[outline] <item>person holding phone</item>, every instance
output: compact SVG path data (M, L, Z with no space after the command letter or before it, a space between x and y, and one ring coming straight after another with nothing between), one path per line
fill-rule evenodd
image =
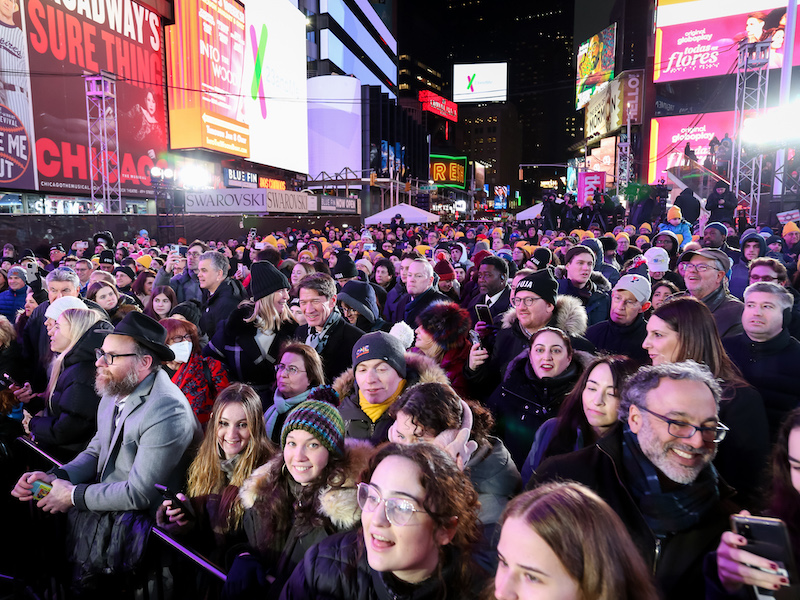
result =
M732 531L726 531L722 536L714 556L716 569L707 574L707 596L711 599L736 598L745 597L745 586L756 586L769 590L780 590L789 586L788 578L779 572L774 561L755 554L749 550L746 538ZM783 520L787 527L792 553L795 559L800 555L800 408L789 413L782 425L771 457L769 490L766 514ZM748 511L741 511L740 515L750 515ZM778 592L777 598L784 597Z

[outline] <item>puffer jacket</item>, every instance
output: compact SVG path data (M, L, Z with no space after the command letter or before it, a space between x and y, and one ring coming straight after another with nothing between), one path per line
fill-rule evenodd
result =
M439 574L415 585L404 584L390 573L375 571L369 566L363 544L363 533L360 529L330 537L307 552L302 562L296 569L280 595L280 600L438 600L444 598L475 599L480 596L480 589L485 583L480 574L475 574L472 582L464 582L454 564L457 555L450 545L443 547L444 564Z
M71 459L85 448L96 432L96 415L100 399L94 388L96 369L95 349L101 347L105 335L94 330L111 330L112 326L107 321L99 321L86 332L64 358L61 371L51 398L46 404L46 412L44 416L32 417L30 424L30 429L35 441L58 458ZM28 407L35 411L37 407Z
M339 408L340 413L345 422L345 428L346 436L350 438L365 439L376 445L388 440L388 431L393 422L387 411L382 414L374 424L360 407L355 382L354 371L352 367L345 371L334 381L332 386L343 400ZM406 352L405 356L407 368L406 389L417 383L450 383L444 371L431 359L424 355Z
M550 418L556 416L563 400L576 383L583 369L583 363L589 360L588 355L575 351L571 363L563 373L554 377L541 379L536 376L530 362L527 348L509 363L504 379L487 401L486 405L492 412L495 418L495 433L506 445L516 465L522 465L527 456L539 427Z
M17 312L24 306L28 289L27 284L18 290L8 289L0 293L0 315L5 316L11 324L14 324Z
M335 533L352 529L359 524L361 511L358 505L356 486L362 471L366 466L375 449L368 442L357 440L347 440L344 457L346 478L342 486L335 488L326 483L319 486L316 494L315 519L310 522L292 517L291 529L283 535L270 530L267 513L278 510L296 510L296 507L279 505L280 497L276 494L278 486L291 485L290 477L285 474L283 456L278 455L254 471L241 487L239 493L245 511L243 523L250 547L257 551L267 572L275 578L267 597L274 598L309 548Z

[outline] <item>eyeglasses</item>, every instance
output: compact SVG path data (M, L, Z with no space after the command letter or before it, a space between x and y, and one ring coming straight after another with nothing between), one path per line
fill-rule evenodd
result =
M694 271L702 274L712 270L717 271L721 270L711 265L703 264L684 263L683 269L686 273Z
M360 508L366 512L374 512L382 502L384 505L386 518L393 526L404 526L408 524L414 513L424 513L427 511L416 509L410 501L400 498L391 498L383 499L379 491L368 483L358 483L357 500Z
M749 280L752 282L773 282L778 281L779 278L775 276L768 276L766 275L762 276L754 275L750 275Z
M342 313L346 315L353 314L357 314L358 311L355 309L350 307L343 304L340 306Z
M724 440L730 428L719 422L717 423L716 427L698 427L682 421L673 420L652 411L642 406L638 408L662 420L668 424L668 433L674 437L685 439L693 437L695 433L699 431L704 442L709 442L718 443Z
M531 307L535 302L539 300L544 300L540 297L534 297L528 296L523 298L515 296L511 301L511 303L514 307L518 307L521 303L522 304L527 307Z
M104 352L102 349L95 349L96 360L102 360L108 366L113 365L115 359L122 357L131 357L138 355L134 353L122 354L112 354Z
M197 257L201 256L201 253L199 252L187 252L186 255L188 257Z
M175 344L187 341L191 342L193 337L189 334L185 334L183 335L177 335L169 339L169 344Z
M291 376L295 375L300 372L304 373L308 371L300 369L293 365L286 365L279 363L274 366L276 373L280 373L283 369Z

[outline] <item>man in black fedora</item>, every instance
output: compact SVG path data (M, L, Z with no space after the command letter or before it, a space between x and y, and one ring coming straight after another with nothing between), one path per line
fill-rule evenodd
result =
M201 427L185 396L161 368L161 363L175 359L172 351L165 343L167 330L154 320L140 312L131 312L112 330L96 330L107 334L101 348L97 349L97 372L95 386L101 398L97 415L98 430L86 449L70 462L50 473L38 472L24 473L11 493L23 501L31 499L32 482L39 480L52 484L52 491L37 503L46 512L65 512L74 506L78 511L147 511L154 515L162 495L153 485L162 484L176 490L182 486L184 471L191 457L190 447L199 445L202 437Z

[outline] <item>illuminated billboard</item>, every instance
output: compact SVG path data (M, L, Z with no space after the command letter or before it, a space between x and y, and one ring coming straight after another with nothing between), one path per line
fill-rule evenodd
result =
M287 0L251 0L243 5L234 1L215 3L202 0L181 0L175 3L175 25L167 27L167 63L171 86L169 101L171 145L173 149L202 148L248 159L254 162L303 173L308 171L306 96L305 17Z
M576 109L580 109L587 104L592 95L600 91L606 82L610 81L614 77L616 38L616 22L580 45L577 56L576 96Z
M142 196L149 193L149 170L166 149L166 119L163 90L162 47L159 14L133 1L116 4L117 10L105 10L105 3L63 2L59 0L20 0L2 4L11 10L0 11L2 56L0 82L0 184L7 187L70 194L90 192L90 160L99 160L96 155L90 156L85 84L82 75L103 70L118 76L116 91L120 188L125 196Z
M451 156L430 154L430 168L431 178L437 186L450 187L465 189L466 181L466 174L467 158L463 156L459 157Z
M419 100L422 104L422 110L436 114L454 122L458 121L458 111L457 104L442 97L428 90L423 90L419 92Z
M722 142L726 135L731 136L734 130L735 113L731 111L723 112L672 116L651 119L651 143L649 153L648 183L655 184L661 179L666 177L667 169L681 165L684 160L684 151L687 141L701 165L711 153L710 144L712 138Z
M750 42L772 40L769 61L770 69L782 66L784 59L784 47L786 3L773 0L740 0L729 2L720 2L716 0L660 0L657 13L654 70L654 82L664 82L728 74L735 71L738 58L738 43L743 40ZM800 65L800 45L795 44L792 60L794 66Z
M453 79L453 101L457 103L462 102L490 102L495 101L504 102L507 98L508 66L506 62L500 63L454 64Z

